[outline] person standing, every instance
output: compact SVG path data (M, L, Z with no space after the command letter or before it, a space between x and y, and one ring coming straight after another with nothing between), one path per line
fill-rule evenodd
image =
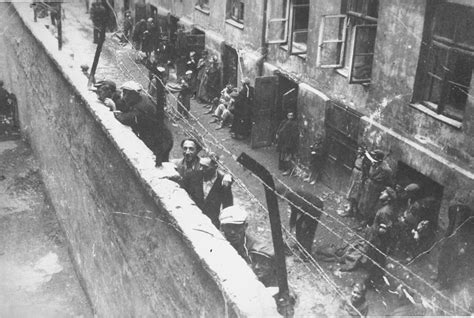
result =
M277 150L279 155L279 169L283 171L283 175L289 175L293 168L293 162L298 149L299 139L299 133L298 124L294 117L294 113L290 111L287 115L287 119L283 121L280 125L277 130L276 135Z
M123 33L124 37L122 42L125 44L129 41L133 33L133 27L134 23L132 15L130 11L126 11L123 23Z
M212 101L214 98L219 97L221 92L220 87L220 75L221 71L220 70L217 56L213 55L211 59L209 68L207 70L207 75L206 90L207 98L206 96L207 101Z
M166 98L167 91L165 87L166 83L165 76L166 69L160 66L157 66L154 72L152 72L150 81L149 86L148 92L150 96L155 99L156 105L157 117L163 120L165 116Z
M2 115L7 113L8 105L8 101L9 93L4 87L4 81L2 80L0 80L0 114L2 114Z
M156 110L151 100L146 96L141 94L142 89L140 85L132 80L123 84L121 88L123 92L123 98L126 105L129 110L125 112L115 112L114 114L117 120L123 124L130 126L135 133L155 155L155 163L157 167L161 166L163 162L169 161L169 154L172 148L173 142L173 138L171 132L166 126L163 121L158 120L156 114Z
M365 219L363 223L367 222L368 226L372 225L375 216L377 203L381 192L388 186L392 186L392 170L385 160L384 161L385 156L384 152L380 150L375 150L369 153L366 152L366 155L371 162L371 165L368 172L367 178L362 189L358 206L359 211L363 215Z
M99 38L101 33L107 25L108 18L107 13L107 11L103 4L97 0L95 1L97 2L92 3L90 10L90 17L93 23L93 41L94 45L99 43Z
M361 189L363 185L363 163L365 156L365 145L359 145L357 151L356 157L352 171L349 183L349 187L346 198L347 198L349 204L348 209L340 216L347 217L359 217L358 209L357 209L360 198L361 193Z
M251 120L253 103L254 99L254 88L250 86L250 79L245 77L242 81L242 87L238 93L237 97L234 100L234 109L233 111L234 117L231 130L231 137L237 139L244 139L249 137L251 133L252 124Z
M190 100L193 93L193 89L191 84L192 76L192 71L189 69L181 79L179 83L180 84L180 88L177 100L177 110L186 120L189 116L190 106Z
M201 54L201 57L198 62L197 67L197 82L198 80L196 97L199 102L207 103L208 101L206 89L207 81L207 72L210 66L211 62L208 55L208 51L207 50L203 50Z

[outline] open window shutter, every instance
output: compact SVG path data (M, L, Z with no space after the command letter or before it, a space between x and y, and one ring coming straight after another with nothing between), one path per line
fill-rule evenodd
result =
M273 130L273 117L277 103L278 76L267 76L263 77L257 77L255 80L255 100L254 107L252 111L253 119L252 118L253 124L251 134L251 148L257 148L267 146L271 144L273 140L274 131Z
M288 28L289 0L288 0L285 5L281 5L282 1L269 1L269 7L267 13L267 26L266 30L265 39L266 43L271 44L280 43L286 43L288 38Z
M346 40L347 20L347 15L326 15L322 17L321 24L319 30L318 46L316 62L316 67L327 68L339 68L343 67L343 59Z
M377 25L373 24L371 25L356 25L353 30L353 37L351 53L351 61L349 77L349 83L353 84L356 83L362 84L363 83L370 83L371 79L372 68L374 53L376 33L376 29Z
M304 4L299 5L293 4L292 13L292 17L291 21L292 25L291 43L289 48L290 54L297 54L301 55L307 53L308 27L308 23L305 28L301 28L301 24L297 30L297 20L296 22L297 17L302 17L304 13L309 14L309 3ZM309 22L309 16L308 19Z

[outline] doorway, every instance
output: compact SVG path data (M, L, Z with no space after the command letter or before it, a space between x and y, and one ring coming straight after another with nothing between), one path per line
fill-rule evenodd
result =
M437 226L440 206L441 200L443 197L444 187L432 179L413 168L402 161L398 161L395 182L401 186L404 187L412 183L417 183L420 187L420 198L429 197L434 197L438 203L434 212L437 217L433 218L436 222L435 226Z
M327 104L325 114L326 146L327 144L327 158L323 169L322 182L337 192L345 193L349 185L349 181L356 155L358 144L358 139L361 114L350 108L338 103L332 101Z
M277 102L276 113L273 120L275 132L279 124L282 120L286 119L286 114L290 111L294 113L296 119L297 117L297 107L298 87L298 83L291 79L287 76L280 72L274 72L278 77L278 93Z
M223 58L223 85L231 84L233 87L237 87L238 81L238 55L236 50L230 46L224 43Z

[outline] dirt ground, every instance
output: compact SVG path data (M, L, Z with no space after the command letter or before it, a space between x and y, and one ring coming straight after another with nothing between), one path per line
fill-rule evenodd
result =
M48 201L41 179L38 165L28 144L21 140L12 140L0 141L0 317L92 317L91 308L81 287L69 257L65 238L56 218L54 210Z
M193 100L190 109L197 120L192 119L188 122L169 120L174 134L174 146L171 157L176 158L181 157L180 141L187 135L186 130L194 130L206 137L209 148L219 154L224 164L239 178L233 187L235 204L246 208L251 214L249 231L261 239L270 239L270 231L267 213L261 205L265 206L265 199L263 187L259 181L234 160L242 151L247 153L262 164L275 176L294 189L304 189L314 193L324 200L325 210L330 216L322 216L314 244L314 248L329 244L338 245L344 244L343 240L354 241L356 234L351 230L355 225L353 220L339 217L336 212L343 209L346 202L342 195L333 191L322 184L309 185L302 180L301 176L284 177L277 170L277 156L274 147L251 149L248 142L231 139L227 129L215 130L215 125L209 123L211 117L203 113L208 110ZM296 311L296 317L332 316L341 313L338 309L342 295L349 295L351 285L362 278L362 272L345 273L338 271L338 265L334 263L314 262L302 262L293 254L286 258L290 285L298 296ZM121 46L116 38L109 33L101 56L97 72L97 78L105 78L115 81L118 85L131 79L141 83L144 88L148 87L148 71L137 62L137 52L129 45ZM66 18L63 27L65 43L63 48L73 52L75 65L86 64L91 65L95 50L92 40L92 25L85 12L83 3L64 3ZM431 300L434 294L432 277L436 272L437 251L435 249L408 267L419 278L396 265L391 259L386 267L398 277L402 277L426 296L426 300ZM388 292L372 291L367 294L370 305L370 315L388 315L398 306L397 297ZM287 205L280 200L280 211L284 228L288 227ZM175 107L176 100L169 94L168 99L170 107ZM432 314L441 312L427 311Z

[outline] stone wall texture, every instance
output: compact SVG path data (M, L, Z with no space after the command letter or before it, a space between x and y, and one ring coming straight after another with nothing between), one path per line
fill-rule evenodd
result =
M0 37L0 68L6 87L14 91L18 98L22 132L27 137L41 164L42 175L60 222L66 234L77 273L97 315L101 317L180 317L277 316L272 299L250 269L177 184L167 179L176 173L171 166L155 169L153 155L131 131L117 122L106 108L96 102L96 96L87 90L86 79L77 67L72 67L70 56L58 50L55 39L32 22L32 13L27 4L12 4L0 3L1 12L17 12L0 21L0 29L6 30Z

